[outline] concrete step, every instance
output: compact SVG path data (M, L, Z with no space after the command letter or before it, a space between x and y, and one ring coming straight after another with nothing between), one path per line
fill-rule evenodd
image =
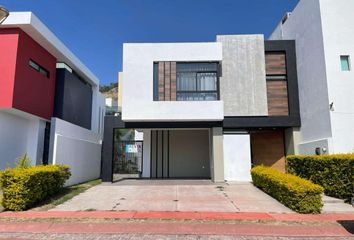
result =
M344 200L331 197L323 195L322 199L324 204L323 208L322 209L322 213L354 213L354 207L350 204L345 203Z
M324 203L344 203L344 200L328 196L324 195L323 198L322 197Z

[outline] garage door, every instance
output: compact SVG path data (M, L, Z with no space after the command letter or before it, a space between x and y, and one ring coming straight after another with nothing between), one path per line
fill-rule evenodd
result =
M209 134L208 130L158 130L152 131L151 158L151 178L210 178L209 140Z

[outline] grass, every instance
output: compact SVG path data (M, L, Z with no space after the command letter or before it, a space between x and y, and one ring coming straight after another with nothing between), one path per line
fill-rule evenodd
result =
M88 189L101 183L101 179L96 179L98 180L94 180L76 185L75 185L68 187L63 188L58 194L36 205L34 208L30 209L30 210L35 211L46 211L55 207L56 206L61 204L69 200Z

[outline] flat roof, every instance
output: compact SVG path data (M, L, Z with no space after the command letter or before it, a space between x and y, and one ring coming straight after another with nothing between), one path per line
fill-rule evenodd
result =
M55 57L57 58L57 62L63 62L67 64L76 72L86 80L93 86L99 86L99 80L70 50L49 30L47 26L43 23L31 12L10 12L9 16L0 26L0 28L20 28L25 32L45 49Z

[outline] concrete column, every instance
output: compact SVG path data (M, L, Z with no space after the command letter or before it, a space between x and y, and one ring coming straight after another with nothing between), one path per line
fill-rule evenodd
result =
M143 162L142 177L145 178L150 178L150 164L151 158L150 160L151 154L151 130L143 130Z
M300 142L300 133L299 128L289 128L285 130L285 143L286 155L290 155L299 154L298 145Z
M221 127L215 127L217 128L212 128L210 131L211 135L210 144L211 153L210 151L211 157L211 173L212 181L217 182L224 182L224 169L223 148L223 131Z

